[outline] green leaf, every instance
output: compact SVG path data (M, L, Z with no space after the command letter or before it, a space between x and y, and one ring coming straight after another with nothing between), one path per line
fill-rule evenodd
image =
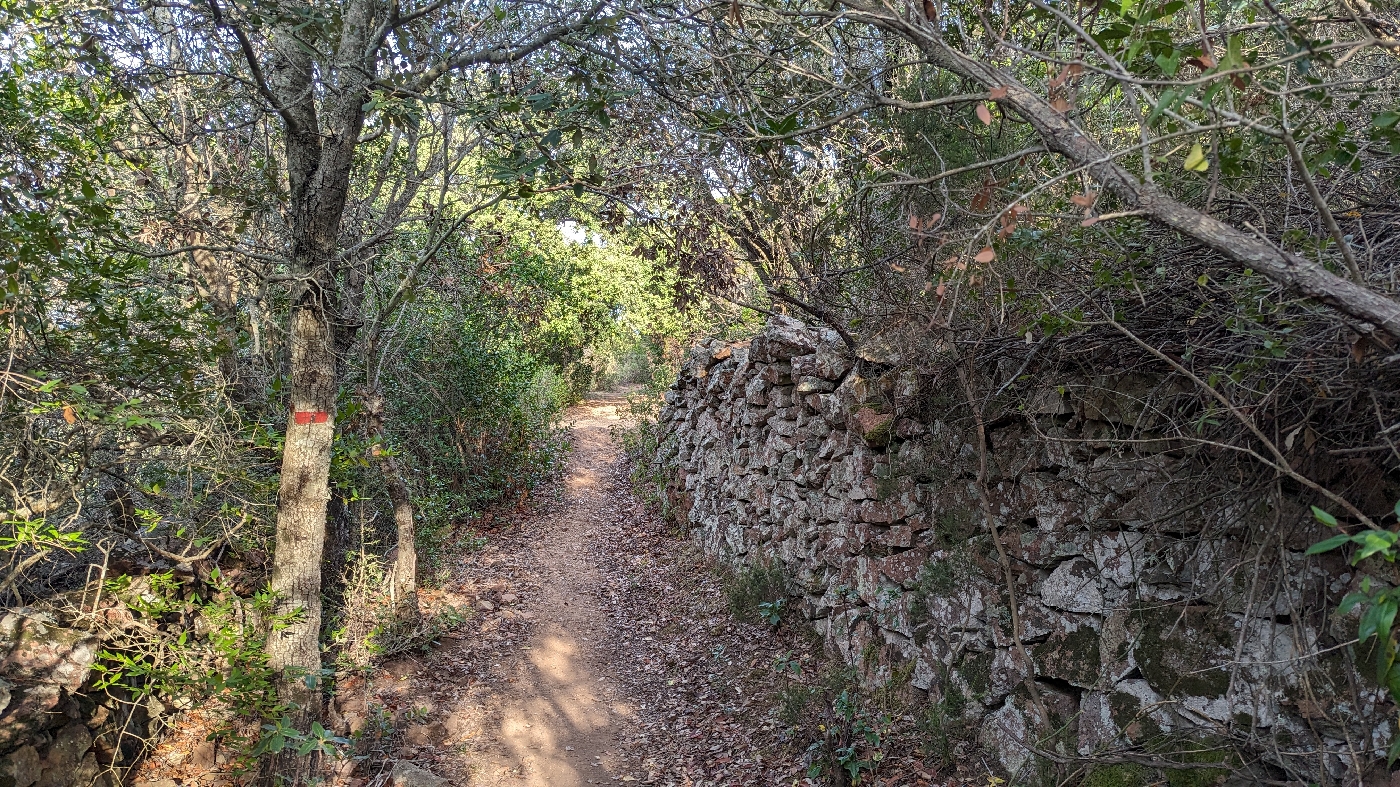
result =
M1154 61L1166 76L1174 76L1178 70L1181 56L1180 50L1173 50L1170 55L1157 55L1154 59Z
M1171 16L1184 8L1186 4L1183 0L1175 0L1174 2L1170 2L1163 5L1151 12L1138 18L1140 23L1150 22Z
M1370 639L1375 633L1380 623L1381 614L1381 606L1373 604L1365 609L1358 626L1358 638L1359 642L1364 643Z
M1180 101L1183 97L1183 93L1175 89L1165 90L1162 95L1147 118L1146 122L1149 127L1153 126L1160 117L1166 112L1174 108Z
M1317 543L1311 546L1307 549L1305 554L1310 555L1315 555L1324 553L1337 548L1351 541L1351 536L1345 534L1341 534Z
M1360 592L1354 592L1347 595L1340 604L1338 609L1338 613L1343 615L1347 614L1359 604L1366 601L1371 600L1368 594Z
M1202 172L1207 171L1209 167L1209 163L1205 156L1202 145L1199 143L1194 144L1185 160L1183 166L1187 171Z
M1382 553L1388 558L1393 559L1393 554L1386 554L1393 551L1395 540L1395 534L1384 531L1369 531L1359 535L1358 542L1363 546L1357 556L1353 560L1353 564L1378 553Z
M1329 527L1338 527L1338 522L1334 516L1322 509L1316 506L1312 506L1311 510L1316 520ZM1400 509L1400 502L1396 506Z

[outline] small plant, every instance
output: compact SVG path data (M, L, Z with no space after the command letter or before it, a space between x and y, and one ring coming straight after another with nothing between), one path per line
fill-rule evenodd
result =
M1341 602L1337 613L1346 615L1359 606L1364 608L1358 624L1358 644L1363 646L1374 637L1377 641L1373 648L1377 683L1387 688L1393 701L1400 705L1400 665L1397 661L1397 635L1393 626L1400 604L1400 588L1380 586L1369 577L1363 577L1359 591L1348 594ZM1354 534L1342 533L1315 544L1306 551L1310 555L1321 554L1351 543L1358 546L1350 561L1354 567L1367 558L1379 557L1392 565L1400 555L1397 545L1400 535L1393 531L1376 528L1370 528ZM1311 512L1319 522L1330 528L1338 527L1337 518L1314 505ZM1391 742L1387 754L1388 765L1400 758L1400 735ZM1400 520L1400 501L1393 510Z
M761 618L767 623L775 628L781 624L783 610L786 604L786 599L778 599L770 602L763 602L758 604L758 612Z
M780 622L782 609L787 595L788 582L781 568L777 564L759 563L745 567L729 576L724 583L729 609L740 620L762 620L776 626Z
M796 676L802 675L802 669L799 660L791 656L791 652L789 651L782 654L776 658L773 664L774 671L780 674L786 672Z
M83 551L88 545L80 531L65 531L48 523L44 517L29 519L6 519L2 524L5 531L0 537L0 552L15 551L22 547L27 547L37 551L45 551L56 549L73 554Z
M929 757L946 766L953 764L953 755L960 724L960 718L966 703L966 699L957 687L948 685L945 697L936 702L929 703L916 720L916 727L920 734L920 751L925 757Z
M889 687L868 691L860 687L858 673L848 667L815 674L815 682L804 685L795 681L779 694L779 720L788 726L787 737L805 746L808 777L814 778L828 776L837 785L862 784L876 774L887 755L886 748L895 717L900 715L896 694ZM780 671L790 660L785 653L774 665Z
M429 714L429 708L422 706L418 706L413 708L405 713L405 719L411 723L421 723L425 721Z
M349 739L333 735L318 722L313 722L310 730L306 733L300 732L293 727L288 716L284 715L274 722L261 725L264 732L256 746L249 752L250 756L259 757L265 754L277 754L290 747L300 756L306 756L314 752L327 756L334 756L337 752L337 747L343 747L350 743Z
M807 771L810 778L822 775L822 759L828 759L854 784L861 784L866 774L873 775L884 758L883 744L884 736L892 724L889 715L872 716L849 690L843 690L832 703L832 724L822 724L819 728L824 734L823 739L813 743L808 750L814 755L829 751L829 758L814 757L814 761Z

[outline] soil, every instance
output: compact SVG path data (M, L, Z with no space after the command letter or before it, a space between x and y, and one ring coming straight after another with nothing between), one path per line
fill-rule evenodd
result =
M602 584L599 569L588 548L599 522L618 518L618 502L606 471L618 462L618 451L607 430L616 419L615 405L599 402L582 405L573 411L573 450L562 486L563 501L543 509L521 527L535 536L513 587L529 591L509 604L508 593L494 593L505 623L520 615L529 629L501 649L484 680L468 685L445 720L445 731L456 731L461 745L434 770L456 780L469 775L472 786L563 787L608 782L631 773L625 758L620 756L619 741L635 734L638 721L635 705L617 681L607 646L613 635L596 591ZM418 679L430 689L438 677L420 669ZM466 659L470 647L464 644L461 655Z

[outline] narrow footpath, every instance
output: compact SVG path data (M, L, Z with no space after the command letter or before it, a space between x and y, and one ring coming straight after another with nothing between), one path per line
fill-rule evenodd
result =
M614 404L591 402L572 410L573 449L557 506L544 506L527 529L536 541L519 556L531 558L517 575L523 588L491 594L477 605L489 615L498 607L504 608L495 617L504 624L519 619L530 624L517 641L510 639L478 689L455 711L464 745L453 759L464 765L474 786L523 785L530 787L566 787L607 782L630 773L619 752L618 741L635 735L636 712L610 668L608 620L596 591L603 582L586 546L598 522L618 519L617 499L609 495L606 471L620 460L607 428L618 420Z
M476 787L573 787L577 785L632 783L694 787L809 784L799 757L785 756L770 708L774 658L802 650L803 644L761 626L738 623L728 611L718 577L688 539L681 538L633 495L624 458L612 429L623 425L624 396L597 393L568 413L573 445L566 472L512 521L489 533L487 545L466 558L446 583L443 601L473 605L479 614L426 655L389 661L367 688L366 697L398 721L390 756L355 771L373 787L383 784L395 760L411 761L456 785Z

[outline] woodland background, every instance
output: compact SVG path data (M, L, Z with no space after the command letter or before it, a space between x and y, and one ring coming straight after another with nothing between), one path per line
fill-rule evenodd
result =
M470 547L497 507L519 504L566 452L559 414L588 389L632 382L658 397L698 336L744 337L774 311L828 326L867 363L895 368L921 352L952 360L960 400L987 403L1064 370L1141 372L1163 381L1152 419L1104 440L1172 440L1205 471L1303 496L1340 535L1327 544L1367 567L1345 609L1359 618L1356 669L1400 694L1391 621L1400 461L1400 303L1397 299L1397 17L1391 3L1250 0L949 3L669 2L178 2L135 5L3 0L0 16L0 255L6 359L0 389L3 603L102 636L98 686L133 706L150 696L217 699L257 725L242 728L249 753L307 769L343 744L319 724L322 697L342 671L431 635L443 621L418 613L412 594L453 550Z

